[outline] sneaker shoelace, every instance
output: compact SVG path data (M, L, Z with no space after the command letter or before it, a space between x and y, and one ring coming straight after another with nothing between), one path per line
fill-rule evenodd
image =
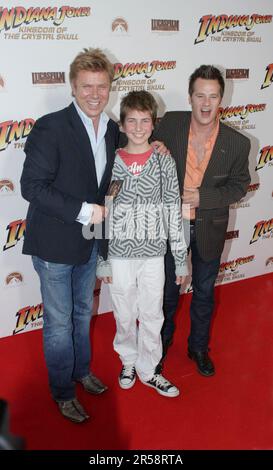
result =
M155 374L152 380L155 384L157 387L157 385L163 388L169 388L173 386L171 383L160 374Z
M135 373L135 367L130 365L125 365L127 366L123 366L121 375L123 378L127 377L131 379L132 379Z

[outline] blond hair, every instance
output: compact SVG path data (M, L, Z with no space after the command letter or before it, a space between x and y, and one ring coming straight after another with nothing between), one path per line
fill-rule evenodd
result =
M82 70L94 72L100 72L105 71L108 75L111 84L113 80L114 76L114 69L113 65L102 51L101 49L97 48L86 48L77 55L73 61L70 66L70 71L69 76L70 82L76 79L78 73Z

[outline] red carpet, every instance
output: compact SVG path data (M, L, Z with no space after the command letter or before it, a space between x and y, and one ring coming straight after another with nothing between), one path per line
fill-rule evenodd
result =
M273 377L272 370L273 348L272 334L273 328L272 301L273 295L273 275L271 274L216 288L217 306L211 336L211 354L216 366L216 376L209 378L202 377L196 372L194 363L186 357L186 340L189 328L189 309L190 295L182 296L177 319L177 328L174 343L170 350L165 369L165 375L181 388L183 394L173 399L162 397L138 381L132 390L120 390L117 379L120 368L119 359L111 347L115 328L112 314L101 315L92 321L93 359L92 363L94 372L109 386L109 390L102 396L95 397L87 394L79 388L79 398L92 416L91 420L81 425L70 423L61 416L49 395L46 370L42 350L42 339L41 330L0 340L1 383L0 396L9 402L11 432L25 438L27 449L192 449L273 449Z

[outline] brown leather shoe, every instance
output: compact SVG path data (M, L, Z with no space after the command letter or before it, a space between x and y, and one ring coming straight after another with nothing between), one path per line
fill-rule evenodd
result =
M89 375L83 378L78 380L83 386L86 391L92 394L98 395L104 392L108 389L108 387L102 383L99 379L92 374L90 373Z
M75 397L75 399L67 401L63 401L57 402L60 411L63 416L71 421L76 423L80 423L90 418L89 417L89 416L84 409L77 399Z

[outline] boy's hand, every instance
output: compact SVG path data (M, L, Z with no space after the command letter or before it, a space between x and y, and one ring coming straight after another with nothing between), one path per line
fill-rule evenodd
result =
M186 188L185 186L184 191L182 198L184 204L189 204L191 208L195 208L199 207L200 199L199 193L199 189L197 188Z
M186 276L176 276L176 285L181 285L185 282L186 278Z
M109 284L110 282L112 285L112 276L108 276L100 278L105 284Z
M156 140L156 141L151 142L151 145L155 151L156 151L161 155L170 155L170 151L169 150L165 145L163 142L159 141Z

